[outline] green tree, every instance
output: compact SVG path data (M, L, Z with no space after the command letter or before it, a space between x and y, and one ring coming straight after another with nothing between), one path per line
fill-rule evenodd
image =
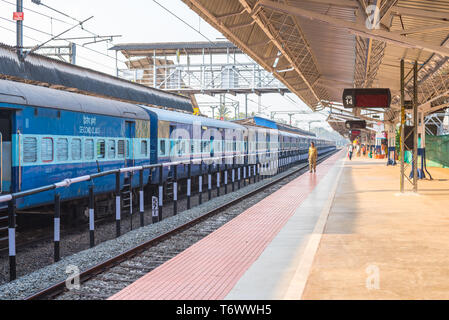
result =
M218 107L218 119L224 118L223 119L227 120L231 119L230 118L229 114L230 116L231 110L225 105L223 104Z

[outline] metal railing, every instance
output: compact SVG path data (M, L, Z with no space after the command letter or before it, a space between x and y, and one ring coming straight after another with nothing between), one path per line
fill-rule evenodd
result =
M90 247L95 247L95 193L93 181L101 177L115 175L116 181L115 190L116 202L115 206L116 238L121 235L122 210L121 205L121 175L125 173L131 173L130 185L133 190L132 174L139 171L139 204L140 226L144 227L144 187L152 182L153 174L158 169L159 178L157 190L157 195L152 194L152 223L162 221L164 186L164 168L169 167L173 172L173 214L176 215L178 210L178 166L187 166L187 210L191 208L192 186L192 178L198 177L198 205L203 203L203 177L207 174L207 186L208 200L212 199L212 175L216 173L216 186L217 196L220 196L220 187L224 184L224 193L228 194L228 187L231 183L232 191L240 188L248 183L259 181L267 176L271 176L284 171L295 163L305 159L301 157L301 149L297 148L286 151L273 151L205 158L192 159L166 163L121 168L64 180L53 184L33 189L0 196L0 204L8 201L8 228L9 250L10 282L16 278L16 200L48 191L55 190L54 205L54 259L56 263L60 258L60 210L61 200L60 195L56 190L69 187L78 183L90 181L93 183L89 187L89 227ZM198 175L192 175L192 165L199 165L199 171ZM144 183L144 170L150 170L148 182ZM333 146L326 146L319 152L328 152ZM216 167L216 172L212 169L215 163ZM220 182L223 175L223 184ZM132 220L132 209L130 213ZM202 169L206 166L207 170Z

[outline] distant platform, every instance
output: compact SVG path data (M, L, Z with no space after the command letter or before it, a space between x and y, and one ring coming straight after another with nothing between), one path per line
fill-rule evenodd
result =
M399 167L386 166L385 161L357 157L349 161L342 150L320 164L316 174L304 174L250 208L219 229L115 295L111 299L293 299L446 299L449 291L448 253L449 249L449 169L432 168L433 181L419 180L419 194L399 193Z

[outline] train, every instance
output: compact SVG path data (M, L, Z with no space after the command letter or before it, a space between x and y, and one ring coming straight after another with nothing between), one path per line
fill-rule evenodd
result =
M120 168L171 162L174 157L181 160L188 160L213 157L218 154L228 156L253 152L260 154L276 149L282 153L294 149L301 149L301 155L305 160L310 142L314 141L320 154L336 148L334 142L284 131L242 125L238 123L207 118L186 113L92 96L7 80L0 80L0 113L1 175L0 194L7 194L53 184L62 180ZM111 194L115 189L115 176L109 175L90 181L75 184L59 190L61 199L67 210L74 210L74 215L81 214L86 207L89 185L94 182L96 195L104 195L104 200L112 207L114 202ZM53 203L54 191L47 191L42 193L18 199L16 204L18 211L47 206ZM153 188L160 182L159 171L144 170L145 188ZM162 181L166 182L173 174L169 167L164 167ZM185 178L187 173L185 166L180 165L178 171L179 179ZM139 186L139 177L135 176L129 181L133 189ZM197 164L190 169L196 174L205 164ZM257 133L255 141L248 140L250 130ZM120 182L123 187L127 176L123 175ZM224 132L233 132L229 139Z

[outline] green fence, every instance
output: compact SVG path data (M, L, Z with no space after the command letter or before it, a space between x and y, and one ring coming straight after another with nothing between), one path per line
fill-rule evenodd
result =
M428 167L436 167L449 168L449 135L439 136L434 136L426 135L426 163Z

